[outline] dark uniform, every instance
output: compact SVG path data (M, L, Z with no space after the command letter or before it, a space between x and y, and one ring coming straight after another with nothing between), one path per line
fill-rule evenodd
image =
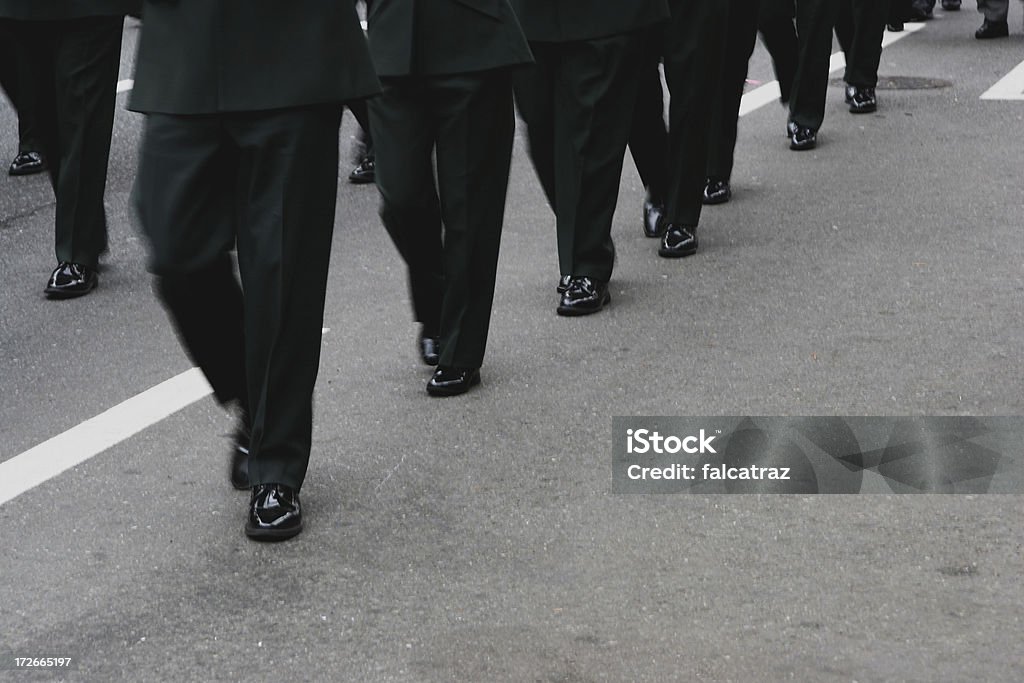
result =
M38 116L36 112L36 86L34 76L31 72L31 53L22 53L28 46L21 45L18 39L18 24L11 20L0 19L0 86L6 93L17 113L19 145L17 154L9 169L10 175L27 175L45 170L45 164L41 155L42 143L39 137L38 124Z
M0 20L7 22L6 33L15 37L14 49L28 61L36 91L36 123L56 197L55 250L58 263L44 291L51 297L62 298L86 294L97 285L96 269L100 254L107 249L107 225L103 202L112 129L124 14L138 10L139 0L0 0Z
M370 49L383 84L383 94L370 102L371 127L376 150L377 184L382 196L381 216L387 230L408 266L415 319L423 325L421 339L424 361L440 366L426 387L433 396L462 393L479 380L478 370L484 357L494 289L515 122L510 67L533 61L528 46L507 0L373 0L368 19ZM432 160L435 149L437 169L436 188ZM430 347L439 338L440 354Z
M816 147L816 135L824 120L833 30L838 13L838 0L795 0L796 37L789 49L797 56L797 68L794 79L792 92L789 102L789 121L787 127L791 149L798 151ZM762 0L769 5L768 10L774 14L792 15L794 11L794 0Z
M517 104L528 129L529 151L546 196L556 215L562 298L557 312L566 316L598 312L609 300L607 285L613 271L614 253L611 231L626 144L629 137L644 44L656 36L652 31L669 16L666 0L511 0L536 58L536 65L518 74L515 87Z
M726 45L726 27L729 3L722 0L670 0L671 19L658 42L659 50L648 57L642 68L641 84L634 124L629 143L642 178L648 189L648 199L644 207L644 233L651 237L663 236L659 254L666 257L679 257L694 254L697 248L696 229L700 218L708 152L708 135L715 99L713 95L720 88ZM669 125L666 132L663 115L663 97L658 69L658 61L663 61L666 81L670 92ZM665 161L655 160L658 153Z
M748 65L759 32L773 62L774 72L779 85L781 103L788 104L797 67L796 37L792 13L764 12L769 0L730 0L725 60L721 82L715 92L715 102L709 134L708 176L703 198L704 204L721 204L731 199L731 179L737 135L737 123L747 75Z
M883 34L889 9L889 0L841 0L835 26L835 32L845 56L846 66L844 75L846 103L852 113L868 113L877 110L875 88L877 84Z
M251 429L247 475L254 492L246 532L258 540L288 537L302 530L297 494L305 476L311 447L312 397L319 361L323 313L337 189L338 135L342 102L372 95L379 89L355 9L351 2L282 3L275 0L148 0L146 4L130 109L148 113L141 153L136 195L142 226L151 243L151 264L158 290L190 355L203 371L221 402L239 405ZM229 252L236 246L242 287L235 277Z

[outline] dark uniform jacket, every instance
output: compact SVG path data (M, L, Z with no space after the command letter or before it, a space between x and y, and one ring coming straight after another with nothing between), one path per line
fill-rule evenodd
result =
M44 20L48 21L74 19L97 16L122 16L130 12L138 12L143 0L0 0L0 18L6 18L22 20Z
M353 2L338 0L147 0L144 7L144 21L136 62L135 83L128 109L144 112L185 115L268 110L360 99L380 91Z
M596 39L644 28L669 17L669 12L666 0L510 0L529 41L556 43Z
M534 61L517 19L507 0L373 0L369 9L368 28L371 53L379 76L440 75L474 72Z

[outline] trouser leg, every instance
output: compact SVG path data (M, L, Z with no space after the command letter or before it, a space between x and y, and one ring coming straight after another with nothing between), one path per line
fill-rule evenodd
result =
M796 0L796 23L799 46L799 62L794 83L794 89L790 102L790 118L797 124L818 131L824 118L833 30L838 12L838 0Z
M97 266L99 256L107 247L107 222L103 203L113 123L123 17L96 17L53 23L58 33L53 58L56 105L57 139L58 156L47 155L50 166L59 164L56 185L55 249L57 260L76 262L93 268Z
M429 93L415 78L384 78L383 93L370 103L370 124L376 140L376 182L381 195L380 215L384 226L407 266L415 320L423 324L427 336L439 334L444 284L441 214L434 180L432 158L436 135L436 127L430 110Z
M708 132L709 145L708 150L707 177L729 181L733 170L739 111L747 74L748 63L756 42L759 0L730 0L729 4L722 76L716 89Z
M432 98L434 114L438 122L437 166L444 230L444 295L441 319L441 366L459 368L481 367L485 352L494 293L514 131L514 116L510 74L504 70L442 79Z
M689 4L687 15L672 18L665 53L665 72L670 94L669 121L669 156L670 184L666 205L666 219L669 223L692 227L698 225L702 206L702 193L707 170L708 144L707 133L711 119L713 100L708 94L714 93L722 78L728 5L718 0L701 0Z

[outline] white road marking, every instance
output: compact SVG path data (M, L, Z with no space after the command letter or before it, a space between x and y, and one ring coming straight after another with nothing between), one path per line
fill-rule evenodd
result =
M193 368L125 401L99 415L0 464L0 479L4 484L0 491L0 505L117 444L210 394L212 390L198 368ZM779 86L776 80L755 89L743 96L740 111L741 117L779 98ZM904 33L885 33L882 46L886 46L922 28L924 24L907 24ZM841 69L846 63L841 52L831 56L830 73ZM127 79L117 82L117 92L122 93L132 89L135 81ZM1018 79L1024 79L1024 63L1009 75L1018 74ZM326 334L331 328L323 328L322 333Z
M980 99L987 100L1024 100L1024 62L1021 62L1004 77L979 97Z
M771 81L747 93L742 97L739 115L744 116L770 103L778 100L781 94L778 81ZM883 48L888 46L908 35L924 28L924 23L906 23L904 31L895 33L887 31L884 32L882 43ZM845 58L842 52L838 52L830 56L829 74L845 68Z
M193 368L145 391L84 422L0 464L0 505L67 470L83 462L208 395L211 388L198 368Z

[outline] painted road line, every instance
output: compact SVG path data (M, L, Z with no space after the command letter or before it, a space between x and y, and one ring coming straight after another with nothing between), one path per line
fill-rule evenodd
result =
M198 368L193 368L139 394L59 435L48 440L0 464L0 505L67 470L74 467L210 394L211 388Z
M134 80L130 79L126 79L118 82L116 88L116 93L122 93L133 89L134 84Z
M781 94L778 81L771 81L743 95L739 112L739 116L744 116L772 102L778 101ZM884 32L882 43L883 48L888 46L908 35L924 28L925 23L907 23L903 32ZM838 52L830 56L829 74L831 74L845 67L845 58L842 52Z
M987 100L1024 100L1024 62L1021 62L1004 77L979 97L980 99Z

